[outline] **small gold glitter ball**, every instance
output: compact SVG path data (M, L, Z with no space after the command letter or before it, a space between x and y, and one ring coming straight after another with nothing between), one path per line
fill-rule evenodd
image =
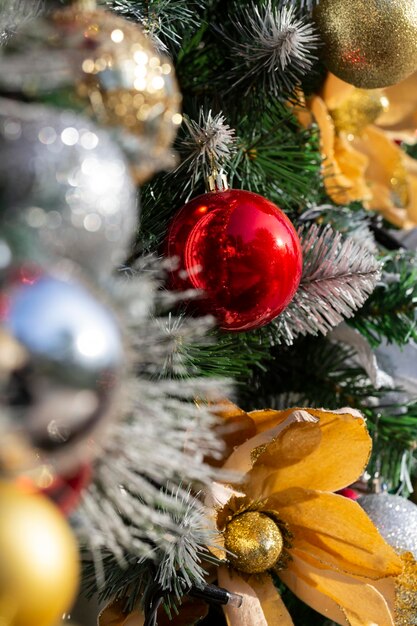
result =
M322 59L330 71L343 80L356 86L367 89L384 87L398 83L417 70L417 0L392 0L381 2L381 0L320 0L313 14L323 44L322 51Z
M232 519L228 524L225 531L225 548L229 552L228 557L231 564L237 570L250 574L262 573L274 566L280 557L283 547L283 537L275 521L266 514L261 512L245 512Z

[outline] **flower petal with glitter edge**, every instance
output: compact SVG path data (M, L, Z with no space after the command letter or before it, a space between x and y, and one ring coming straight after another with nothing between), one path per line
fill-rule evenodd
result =
M253 469L248 475L246 481L250 496L254 498L262 498L285 489L296 487L326 491L336 491L353 483L365 469L369 458L372 443L363 419L351 413L340 413L308 408L309 413L319 419L319 423L294 423L281 431L280 435L273 440L258 457Z
M253 458L252 453L255 448L268 444L277 437L284 428L295 421L296 417L292 415L293 410L286 410L283 415L280 415L273 428L262 432L251 438L241 445L237 447L224 464L222 469L229 469L244 473L248 472L252 468L253 462Z
M329 567L354 575L375 579L400 574L402 567L401 560L392 547L387 544L363 509L354 501L339 495L301 489L289 489L268 498L264 505L266 509L274 510L280 518L288 524L293 537L292 541L294 549L310 554Z
M369 191L365 182L364 175L368 160L360 153L355 150L345 141L337 137L333 121L327 109L326 105L320 97L316 96L310 100L310 108L320 130L321 151L324 157L322 166L324 183L327 192L333 201L339 204L346 204L369 197Z
M243 599L241 607L237 608L227 605L224 608L228 626L293 626L292 620L282 600L269 575L257 576L242 577L223 566L219 568L219 585L234 593L242 595Z

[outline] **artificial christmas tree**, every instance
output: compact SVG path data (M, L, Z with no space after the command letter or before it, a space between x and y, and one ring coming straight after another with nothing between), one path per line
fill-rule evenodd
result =
M417 621L417 580L413 528L405 542L401 510L410 511L417 435L416 385L396 372L401 363L389 346L403 347L410 355L416 338L416 252L406 249L388 223L407 228L414 226L416 98L407 88L415 79L383 89L415 71L413 55L416 0L393 1L391 9L401 17L387 41L396 44L383 56L365 23L358 31L359 49L349 56L327 35L337 2L252 0L238 2L166 0L57 1L4 0L0 7L0 324L1 356L0 468L6 520L17 498L51 498L69 518L79 542L82 566L79 595L93 598L90 612L69 606L76 579L74 553L67 559L72 581L59 608L63 624L123 626L242 624L246 626L412 625ZM20 583L33 586L29 564L20 558L22 544L36 551L38 534L0 526L0 623L16 626L30 613L34 587L25 596ZM378 80L378 90L366 90L358 71ZM351 85L326 72L328 60ZM339 40L356 26L339 21ZM387 15L373 11L372 18L382 30ZM57 613L45 613L44 626L56 626ZM40 589L36 607L49 605L46 591ZM12 571L20 589L7 583ZM369 494L377 488L391 495Z

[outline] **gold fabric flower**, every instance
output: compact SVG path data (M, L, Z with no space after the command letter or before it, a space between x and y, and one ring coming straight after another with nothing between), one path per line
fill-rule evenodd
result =
M366 467L371 448L371 441L362 417L352 409L331 412L313 409L291 409L284 411L257 411L246 415L252 422L255 434L236 447L224 463L224 468L243 473L243 480L237 485L214 484L209 498L221 536L230 553L218 573L219 585L244 596L241 608L226 606L225 611L229 626L292 626L292 621L273 583L270 573L275 573L300 599L338 624L354 626L394 626L394 580L402 570L402 560L382 538L369 518L357 503L333 493L354 482ZM376 584L382 580L387 587L379 590ZM278 542L271 530L271 524L280 537Z
M417 139L417 73L398 85L382 90L360 90L329 73L320 94L309 99L307 105L320 130L321 149L323 157L323 174L326 191L336 204L346 204L358 200L367 208L381 212L387 220L400 227L411 228L417 225L417 162L406 155L396 141L401 139L414 144Z

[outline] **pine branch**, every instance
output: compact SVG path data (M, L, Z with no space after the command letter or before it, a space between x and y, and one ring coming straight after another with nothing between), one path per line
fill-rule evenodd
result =
M271 0L267 0L258 7L252 7L241 10L236 4L233 11L234 33L226 36L231 48L230 56L236 60L232 74L234 78L233 88L242 88L247 95L255 84L272 96L278 96L284 93L292 94L303 78L310 71L317 57L319 39L312 24L303 16L298 15L294 5L289 7L287 3L280 8L276 8Z
M198 3L186 0L107 0L107 6L115 12L140 24L153 40L158 48L162 51L166 51L171 48L178 49L184 35L189 31L197 30L201 22L198 9L204 8L207 0L202 0Z
M231 376L239 383L247 380L253 368L266 367L270 357L270 349L271 345L268 335L261 330L258 333L254 331L246 333L232 334L214 330L208 334L205 343L193 344L183 343L180 348L190 371L200 376L219 377Z
M138 558L136 554L125 552L123 556L123 562L115 560L114 555L105 548L101 559L104 584L99 590L100 600L105 601L115 597L127 597L128 606L131 611L138 602L143 602L153 587L157 586L166 603L170 606L171 601L178 599L192 586L204 583L206 573L204 569L206 563L214 560L207 547L212 545L216 534L210 526L208 515L200 501L187 490L177 488L172 491L162 491L160 495L168 495L170 500L176 500L178 510L165 510L162 503L160 512L170 518L171 526L170 532L161 528L158 543L149 543L148 548L152 558ZM84 554L84 588L89 595L95 594L97 582L95 566L88 555ZM160 548L163 531L167 534L164 549Z
M279 3L280 6L292 6L301 11L306 12L311 12L314 7L319 3L319 0L280 0Z
M184 115L184 130L183 135L179 137L176 146L182 158L182 162L175 173L184 172L188 180L186 187L191 195L195 189L214 169L221 170L230 159L236 148L235 131L226 122L225 116L221 113L214 115L210 109L207 113L201 106L198 121L193 120Z
M382 280L365 305L349 323L363 334L373 347L380 345L384 338L390 343L395 343L399 345L405 345L411 339L417 340L417 257L415 253L404 251L396 251L385 256L383 260L383 267Z
M303 130L287 107L277 101L269 103L254 121L251 116L244 116L237 127L237 151L229 163L230 180L233 187L247 189L265 196L284 210L298 209L308 201L313 202L321 190L319 141L316 130Z
M386 390L376 390L371 384L364 369L354 361L354 350L344 344L335 344L326 338L307 336L298 338L292 346L274 346L271 350L271 361L266 369L254 371L249 384L239 390L241 405L246 409L257 409L261 406L267 406L277 410L292 406L311 406L315 407L344 406L362 407L370 396L381 396Z
M372 456L367 471L373 476L377 471L389 483L389 487L395 489L401 484L403 494L407 497L409 490L402 476L402 470L404 463L410 467L414 464L415 444L417 437L417 401L399 404L391 400L389 395L375 406L363 407L363 411L367 418L368 427L373 439L373 447Z
M124 272L108 285L123 322L131 367L126 376L120 401L121 420L110 423L94 466L94 482L86 491L78 511L80 522L76 529L81 542L89 550L95 566L95 575L104 594L110 593L107 571L104 564L108 562L122 570L131 562L146 561L148 567L160 568L160 585L168 592L180 593L180 588L201 582L203 574L200 564L201 555L210 538L205 512L198 500L190 495L190 489L211 481L218 472L206 463L206 457L218 458L224 448L213 427L218 423L215 415L216 401L231 394L228 382L187 376L185 358L177 348L180 343L202 342L210 320L176 320L170 315L156 315L159 309L172 304L174 296L157 290L161 279L160 265L142 259L140 273ZM180 521L192 521L192 531ZM121 577L120 584L126 584L126 578ZM185 569L181 574L180 562ZM197 407L196 398L201 399Z
M323 204L315 204L310 201L299 219L300 223L315 223L321 226L330 225L333 230L340 232L343 236L352 238L362 247L366 248L373 254L377 253L377 248L374 235L370 227L370 221L373 217L369 210L365 210L359 203L353 203L348 206L332 205L327 203Z
M328 226L322 229L313 224L307 231L301 231L304 262L303 274L300 286L293 300L287 308L274 322L278 332L286 343L291 344L297 335L326 333L346 318L352 317L355 311L361 307L374 288L380 275L380 266L374 255L350 238L343 239L340 233L335 232Z

